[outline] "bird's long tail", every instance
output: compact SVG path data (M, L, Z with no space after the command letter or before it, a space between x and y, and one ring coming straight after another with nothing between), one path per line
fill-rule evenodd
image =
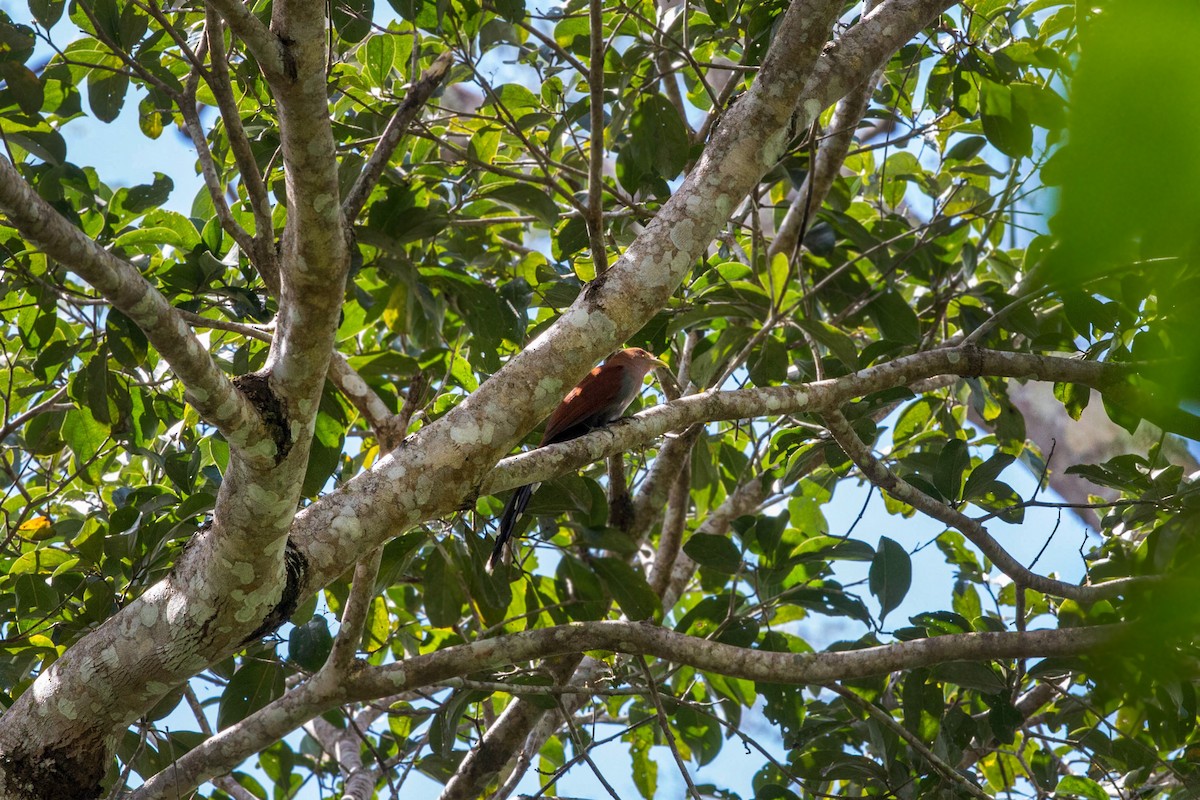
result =
M504 558L509 540L513 535L516 525L528 504L536 484L520 487L510 496L503 510L499 523L499 529L494 547L486 566L486 570L490 575Z

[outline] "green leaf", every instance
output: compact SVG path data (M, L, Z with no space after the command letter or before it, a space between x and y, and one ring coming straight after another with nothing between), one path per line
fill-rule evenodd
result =
M438 547L430 550L424 572L425 586L425 609L432 627L447 628L458 622L465 599L454 567Z
M684 552L698 564L726 574L734 574L742 568L742 557L737 547L725 536L698 533L692 535L684 545Z
M880 618L883 619L902 602L911 585L912 573L911 558L905 549L895 541L885 536L881 537L877 552L869 571L869 589L881 604Z
M975 157L986 146L987 141L984 137L978 136L970 136L956 142L945 154L945 160L953 160L966 161Z
M1019 105L1013 102L1013 94L1010 87L990 81L984 81L981 96L981 118L984 131L991 143L1003 153L1013 158L1028 157L1032 152L1032 127L1026 111Z
M876 559L876 550L868 544L859 540L842 538L825 535L819 535L808 538L791 550L789 556L805 561L825 561L840 560L866 562Z
M149 226L157 226L169 228L181 237L181 249L189 250L199 244L199 235L195 228L187 218L175 212L158 209L168 198L174 187L172 179L163 173L155 172L153 184L135 186L129 189L124 201L125 210L135 214L152 211L146 215L145 224Z
M561 47L576 55L585 56L590 53L590 29L589 22L585 15L572 15L566 17L555 26L554 37L557 44Z
M941 451L934 474L934 483L940 493L952 502L957 502L962 484L962 476L970 464L970 452L967 444L963 439L953 438L946 442Z
M1015 457L1008 453L996 452L984 462L972 470L963 488L962 499L967 500L982 496L1003 471L1015 461Z
M381 32L371 36L358 50L358 55L365 76L375 86L386 86L389 82L394 63L395 45L393 40L394 34Z
M313 497L319 494L341 463L345 437L345 425L322 410L317 416L302 490L302 494L307 497Z
M871 316L883 337L888 340L910 344L920 344L920 328L918 318L910 305L898 292L890 290L884 292L877 297L866 307L867 313Z
M1056 793L1062 795L1072 795L1087 798L1091 800L1109 800L1110 796L1100 785L1091 779L1082 776L1068 775L1061 778L1055 788Z
M1054 395L1063 405L1068 414L1073 420L1078 421L1089 403L1091 396L1091 388L1080 384L1064 382L1054 382Z
M331 7L331 20L339 38L345 42L359 42L370 33L372 20L374 13L374 0L335 0Z
M526 183L508 183L489 187L480 193L480 197L486 197L504 203L534 216L549 227L553 227L558 222L559 210L551 194L532 184Z
M325 619L320 616L314 616L305 625L293 627L289 635L288 650L288 658L310 672L315 672L323 666L328 657L332 647L333 639Z
M21 110L27 114L34 115L41 111L44 100L44 89L41 82L33 71L23 64L12 61L0 61L0 75L4 80L6 86L16 100Z
M649 585L641 572L632 568L628 563L614 558L602 557L594 560L593 564L596 573L606 589L613 597L624 614L631 620L636 621L648 619L661 614L661 602Z
M647 800L653 800L657 791L658 764L651 756L651 748L654 743L654 732L650 726L641 726L634 729L627 734L630 754L633 766L633 774L634 782L640 794Z
M654 94L643 98L636 108L630 123L630 132L637 147L645 159L648 167L664 179L671 179L678 175L686 163L689 145L687 131L676 107L661 95Z
M964 688L973 689L988 694L998 694L1008 690L1004 681L989 664L962 661L938 664L931 669L931 673L936 679L949 682Z
M94 68L88 75L86 84L89 106L95 116L103 122L109 123L116 119L123 106L129 83L128 77L124 74ZM118 62L112 65L121 68Z
M804 317L791 320L806 331L819 343L828 349L830 353L843 363L847 368L856 368L858 364L858 351L853 339L841 330L820 320L811 320Z
M29 0L29 8L34 17L44 28L49 29L61 18L65 4L65 0Z
M218 728L223 729L243 720L248 716L283 695L285 687L285 669L277 662L254 659L247 659L233 675L221 694L218 712Z

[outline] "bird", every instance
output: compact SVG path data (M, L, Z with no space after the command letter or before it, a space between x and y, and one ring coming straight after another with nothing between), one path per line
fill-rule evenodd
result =
M614 352L599 366L592 369L575 388L570 391L548 419L539 447L563 442L576 438L619 419L640 391L647 373L668 365L643 348L631 347ZM500 518L498 534L486 568L489 575L503 558L518 521L538 484L532 484L517 488L507 501Z

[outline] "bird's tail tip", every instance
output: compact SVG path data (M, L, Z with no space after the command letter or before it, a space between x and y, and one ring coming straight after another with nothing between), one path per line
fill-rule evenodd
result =
M485 572L489 575L493 575L499 564L506 561L507 549L505 545L505 539L499 538L485 565Z

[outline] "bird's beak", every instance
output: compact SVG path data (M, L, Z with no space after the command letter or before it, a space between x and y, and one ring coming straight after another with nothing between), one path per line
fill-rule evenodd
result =
M655 368L663 368L668 367L668 364L664 361L658 358L652 358L651 361L655 366Z

